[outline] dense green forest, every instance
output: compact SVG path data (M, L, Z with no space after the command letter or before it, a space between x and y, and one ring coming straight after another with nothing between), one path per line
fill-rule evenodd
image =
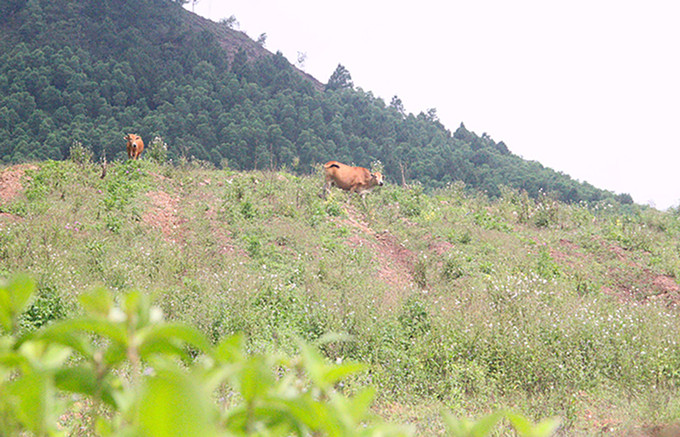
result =
M92 150L96 157L123 158L123 134L137 131L147 142L158 135L168 144L170 157L209 161L218 166L240 169L286 168L306 174L317 164L333 159L368 167L379 160L391 182L418 181L428 188L438 188L460 179L469 187L497 196L502 184L526 191L533 198L545 193L567 202L614 200L631 204L631 197L602 190L512 154L503 142L468 131L462 123L454 133L440 123L434 110L416 115L406 113L396 95L389 104L352 84L351 75L340 65L324 88L292 66L281 53L270 54L252 40L238 47L224 39L225 34L243 35L222 24L200 19L181 7L181 2L165 0L8 0L0 6L0 163L65 158L75 141Z

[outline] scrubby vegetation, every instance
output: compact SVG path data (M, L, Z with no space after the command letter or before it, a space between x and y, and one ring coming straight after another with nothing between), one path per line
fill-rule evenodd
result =
M343 381L366 367L355 362L330 364L312 347L300 342L300 356L292 358L279 354L247 354L241 335L229 336L213 346L203 334L187 325L165 322L159 308L152 305L148 296L135 291L129 293L117 305L106 290L99 289L79 296L85 315L57 322L37 331L20 334L19 320L34 296L35 284L27 277L17 276L9 281L0 281L0 350L0 363L0 423L4 435L123 435L166 436L261 435L402 436L411 435L411 428L387 424L368 411L375 392L374 387L356 387ZM549 437L556 429L560 421L551 419L536 424L516 413L496 412L476 422L447 415L443 416L452 436L486 436L504 416L521 437ZM343 340L337 336L328 336L323 343Z
M37 295L19 321L20 332L32 332L78 315L83 292L99 284L112 292L115 301L122 301L135 290L155 298L168 320L192 326L215 345L240 332L250 353L298 355L299 340L320 344L321 355L334 362L361 362L369 371L354 375L345 383L353 390L369 384L377 388L373 411L391 423L410 423L421 436L445 431L442 408L459 417L479 417L503 408L521 413L535 420L559 416L566 435L590 434L598 430L642 433L677 422L680 359L677 278L680 273L680 215L638 206L600 203L593 206L561 203L544 194L536 200L511 188L503 188L501 197L490 198L456 183L429 194L419 184L405 188L387 184L362 201L337 190L326 200L320 199L321 177L278 172L216 170L206 163L187 161L172 165L149 160L110 163L106 177L100 179L101 169L76 149L72 160L3 169L0 199L0 276L26 272L36 279ZM344 342L322 342L332 333L349 336Z

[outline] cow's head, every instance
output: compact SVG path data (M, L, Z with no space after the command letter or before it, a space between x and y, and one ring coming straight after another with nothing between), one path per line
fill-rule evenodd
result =
M383 177L381 173L380 172L376 172L371 174L371 178L374 185L384 186L383 185Z
M127 142L129 147L136 149L137 147L137 141L139 138L139 136L135 134L126 134L124 138Z

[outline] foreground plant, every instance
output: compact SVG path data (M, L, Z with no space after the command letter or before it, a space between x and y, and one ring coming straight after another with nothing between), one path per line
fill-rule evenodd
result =
M463 418L456 418L448 413L444 413L444 417L447 427L449 435L453 437L482 437L490 435L497 424L505 418L509 421L518 436L523 437L550 437L556 432L560 425L560 420L557 418L549 418L535 424L523 416L511 412L497 411L481 418L475 421Z
M130 292L118 306L108 291L99 290L80 296L85 315L69 320L58 321L40 330L21 335L18 331L20 317L33 298L35 284L27 277L17 277L0 286L0 322L3 332L0 342L0 428L9 434L28 432L37 435L73 434L86 428L100 435L146 435L153 436L186 435L406 435L406 430L383 423L368 412L375 392L369 387L349 397L333 389L337 382L363 369L362 365L354 363L331 365L315 350L303 343L300 356L295 358L272 355L245 355L242 337L234 335L213 346L200 331L186 325L164 321L161 313L144 293ZM221 396L222 403L213 399Z
M236 334L213 346L201 332L187 325L164 321L161 311L143 293L131 292L117 305L109 292L99 289L79 297L85 314L74 319L58 321L37 331L20 333L20 319L34 297L35 285L28 277L17 276L0 286L0 435L76 435L81 434L163 436L271 435L390 436L411 435L410 429L388 424L369 413L375 392L372 388L360 389L350 397L335 388L340 381L364 369L361 363L330 364L312 347L300 343L300 356L292 358L271 354L246 354L242 337ZM501 416L496 416L475 422L446 418L453 435L487 435ZM520 416L507 416L522 436L548 436L557 425L537 428Z

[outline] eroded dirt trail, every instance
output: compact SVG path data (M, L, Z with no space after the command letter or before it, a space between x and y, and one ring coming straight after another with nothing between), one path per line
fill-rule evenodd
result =
M142 220L150 226L161 231L165 237L167 241L184 244L184 240L181 231L181 227L183 222L178 213L178 208L180 200L180 194L175 195L171 195L163 191L153 191L145 193L152 203L151 208L142 216Z
M368 248L375 257L378 264L378 277L389 285L389 292L383 296L383 304L390 306L400 302L407 295L409 290L415 286L412 273L416 260L415 254L398 241L396 237L388 231L376 232L363 220L355 209L348 205L346 208L347 218L339 220L339 222L359 230L359 233L349 237L348 242L351 246L357 247L362 246Z

